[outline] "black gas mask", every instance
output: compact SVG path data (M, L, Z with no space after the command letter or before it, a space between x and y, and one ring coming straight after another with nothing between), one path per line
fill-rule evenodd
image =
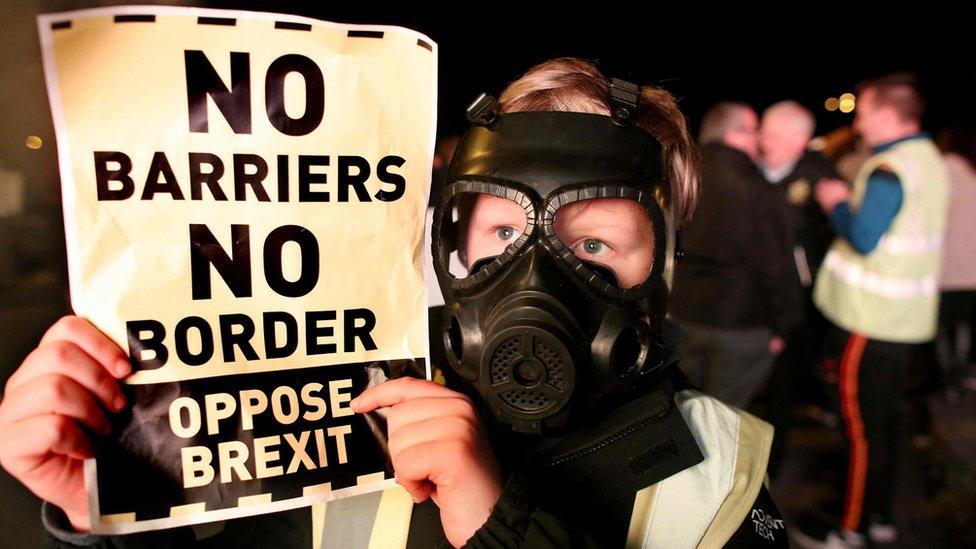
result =
M613 79L610 100L612 116L567 112L525 112L497 114L493 97L482 95L467 111L472 125L458 146L449 169L447 184L434 211L432 247L435 269L445 302L442 330L447 359L454 372L477 391L496 419L519 432L536 433L562 428L587 411L660 378L667 364L662 339L675 245L668 176L661 145L651 134L629 123L638 110L639 86Z

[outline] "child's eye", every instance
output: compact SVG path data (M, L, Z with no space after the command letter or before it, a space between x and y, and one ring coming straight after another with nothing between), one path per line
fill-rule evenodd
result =
M514 227L507 226L496 229L496 235L500 240L505 241L510 240L516 237L518 232Z
M596 256L606 255L609 251L609 247L601 241L596 239L585 239L580 245L580 249L585 253L589 255Z

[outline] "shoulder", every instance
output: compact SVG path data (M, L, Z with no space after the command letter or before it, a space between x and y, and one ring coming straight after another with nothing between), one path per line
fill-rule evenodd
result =
M871 158L875 166L884 166L897 174L903 179L907 177L920 175L927 167L936 166L944 166L944 155L930 138L917 138L902 141L880 151Z
M675 401L705 457L702 462L663 481L656 488L653 520L648 531L651 540L680 544L710 541L719 546L729 540L747 518L762 489L773 431L771 426L747 413L695 390L685 390L675 393ZM666 504L670 500L681 505Z
M754 497L765 475L769 451L773 437L773 426L750 414L710 396L695 390L685 390L675 393L675 401L704 454L706 464L711 460L710 467L730 478L739 477L735 482L752 481L751 493Z
M675 401L688 423L703 423L720 418L723 422L737 417L739 410L711 396L694 389L686 389L675 393Z
M710 457L716 460L711 467L720 473L712 478L720 481L724 494L702 539L716 542L720 545L733 536L747 519L764 489L769 452L773 437L773 429L771 425L748 413L712 397L696 391L683 391L676 394L676 400L692 430L701 442L707 461Z
M703 430L710 437L718 437L731 436L737 439L742 435L749 437L772 438L772 427L767 423L740 409L725 403L714 397L693 389L685 389L675 393L675 401L692 430ZM748 431L744 433L740 433L743 427Z

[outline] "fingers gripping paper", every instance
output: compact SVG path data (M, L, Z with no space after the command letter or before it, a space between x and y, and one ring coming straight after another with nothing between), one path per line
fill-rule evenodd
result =
M435 127L437 46L427 37L403 28L342 25L291 16L183 8L125 7L39 16L47 83L58 138L72 303L76 313L89 319L130 355L134 373L125 382L132 406L116 420L114 436L100 441L97 458L85 464L94 531L124 533L274 511L389 487L392 482L384 447L371 432L377 424L351 412L347 402L369 384L417 367L424 376L427 351L426 308L421 251Z

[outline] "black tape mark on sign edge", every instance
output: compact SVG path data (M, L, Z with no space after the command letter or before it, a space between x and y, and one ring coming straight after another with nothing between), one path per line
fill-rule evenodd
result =
M384 32L382 31L355 30L348 30L347 33L347 37L353 38L354 37L369 38L373 38L382 39L384 36Z
M240 504L240 497L235 504L222 507L209 507L207 501L197 502L192 502L170 507L170 514L162 516L142 513L136 511L128 513L124 512L101 515L99 521L104 522L104 517L116 517L120 515L127 515L134 514L136 518L132 521L117 522L113 521L112 524L129 524L149 520L155 520L175 517L173 510L183 510L186 506L204 504L203 512L209 512L248 507L248 504ZM382 475L382 481L388 480L395 479L394 473L387 471L379 471L357 475L352 484L344 486L330 488L329 493L370 484L381 481L377 476ZM305 494L298 496L279 499L274 499L273 492L261 493L241 497L250 499L265 496L270 496L268 503L272 503L310 497L315 494ZM320 485L309 485L304 488L312 488Z
M236 26L236 18L208 17L202 16L197 18L197 25ZM114 23L141 22L155 22L155 15L115 15ZM274 29L311 31L313 25L309 24L281 21L276 21ZM377 38L381 40L384 36L384 31L349 30L346 37ZM69 20L55 22L50 25L52 30L70 29L73 23ZM433 48L431 44L421 39L417 39L417 45L432 52Z
M200 25L232 26L236 26L236 19L232 18L212 17L208 17L202 16L197 18L197 24Z
M289 30L308 31L312 31L312 25L308 24L291 22L280 21L276 21L274 28L277 29Z
M142 22L148 22L153 23L157 20L155 15L114 15L114 23Z

